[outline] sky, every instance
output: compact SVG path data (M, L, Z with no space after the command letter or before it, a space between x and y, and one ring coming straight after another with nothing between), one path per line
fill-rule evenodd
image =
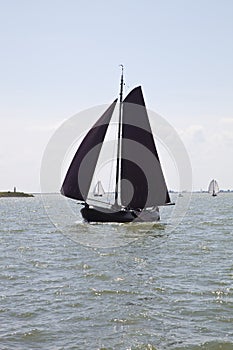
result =
M160 115L176 130L185 146L192 166L193 190L206 189L211 179L216 177L221 189L233 189L233 6L233 1L229 0L124 0L115 1L111 0L86 1L76 0L43 0L39 1L25 0L0 0L0 171L0 190L12 190L15 185L18 190L29 192L40 192L40 170L42 157L50 138L61 124L76 113L91 107L112 102L119 92L120 63L125 65L125 92L138 85L142 85L147 106ZM168 174L168 187L172 189L176 186L172 174Z

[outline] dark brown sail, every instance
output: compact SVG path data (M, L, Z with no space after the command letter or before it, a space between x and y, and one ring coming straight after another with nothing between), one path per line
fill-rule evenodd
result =
M123 108L121 162L121 201L122 205L135 209L168 204L170 200L158 155L155 145L146 109L141 87L135 87L128 95L123 102Z
M74 157L68 170L61 189L61 193L65 196L73 199L82 200L86 200L96 165L103 142L108 128L109 123L111 119L117 100L115 100L105 112L98 120L90 130L83 140L76 153Z

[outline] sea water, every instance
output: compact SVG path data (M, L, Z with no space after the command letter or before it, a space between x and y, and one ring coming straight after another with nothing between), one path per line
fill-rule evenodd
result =
M167 206L161 213L161 222L156 224L99 224L93 225L83 223L79 213L80 206L71 200L72 211L63 208L60 195L48 195L45 201L39 194L32 198L0 198L0 211L0 346L0 350L54 349L116 349L179 350L183 349L198 350L233 350L233 218L232 211L233 193L221 193L216 197L204 194L193 194L185 216L174 225L170 223L169 218L172 208ZM185 195L179 201L185 201Z

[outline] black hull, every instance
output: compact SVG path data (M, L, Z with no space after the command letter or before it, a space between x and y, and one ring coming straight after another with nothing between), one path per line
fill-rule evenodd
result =
M154 212L153 211L153 215L149 215L149 211L148 213L144 212L139 212L131 210L122 210L114 212L114 211L110 209L100 208L99 209L95 208L89 208L85 207L81 209L81 213L85 221L90 222L108 222L125 223L129 223L134 221L139 222L151 222L158 221L160 220L159 213L158 211Z

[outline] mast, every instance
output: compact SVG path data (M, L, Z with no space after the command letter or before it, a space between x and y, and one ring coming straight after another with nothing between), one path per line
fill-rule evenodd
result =
M123 92L123 88L124 82L123 73L124 67L121 63L121 76L120 85L119 102L120 100L119 109L118 129L117 146L117 159L116 174L115 193L115 201L114 205L117 206L119 205L118 201L119 197L119 190L120 170L120 165L121 147L121 143L122 123L122 110Z

